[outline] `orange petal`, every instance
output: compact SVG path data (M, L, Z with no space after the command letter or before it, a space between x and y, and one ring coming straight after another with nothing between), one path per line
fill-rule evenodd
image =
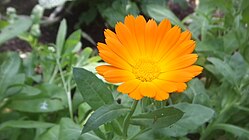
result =
M128 41L130 42L127 42L125 46L130 49L132 50L130 51L129 51L136 60L139 55L140 57L140 50L138 42L136 36L136 28L135 26L136 22L136 18L131 15L129 15L125 18L124 23L131 33L131 37L130 35Z
M177 91L175 92L181 92L185 91L187 87L186 83L178 83L177 86Z
M119 92L126 93L130 93L134 91L139 85L139 84L142 82L136 79L135 79L125 82L118 87L117 89Z
M171 28L171 24L169 20L168 19L164 19L159 25L157 29L157 40L155 46L159 46L160 45L162 40L164 36Z
M115 30L119 40L123 46L127 48L127 50L129 50L130 55L135 59L139 53L139 48L138 48L136 39L134 33L132 35L132 33L127 26L120 22L115 26Z
M111 51L110 47L109 49L108 46L106 44L98 42L97 47L100 52L102 50L107 51Z
M198 55L196 54L189 54L185 55L170 61L168 60L163 61L160 65L160 67L162 71L163 72L167 71L171 71L185 68L194 64L197 60Z
M134 33L135 29L135 20L134 16L130 15L129 15L125 17L124 24L129 28L132 33Z
M115 31L116 33L118 38L123 45L127 46L131 45L129 43L130 38L132 35L130 31L123 23L119 22L118 22L115 27Z
M99 50L99 56L106 62L112 65L121 69L123 69L130 70L131 68L131 67L128 62L127 62L118 56L114 53L109 51L105 51Z
M142 82L140 85L139 90L140 88L140 94L144 96L150 97L154 97L156 94L156 88L152 83L148 82Z
M183 32L180 34L180 35L179 39L176 44L178 45L184 42L185 41L187 41L191 39L191 32L187 30Z
M165 35L161 42L160 42L158 46L156 46L156 50L155 54L158 60L160 60L165 54L168 51L174 46L179 39L180 35L180 28L177 26L175 26L169 30Z
M156 40L156 39L157 23L153 20L149 20L146 25L145 34L145 54L147 57L151 57L153 55L152 53L155 48Z
M108 65L100 65L102 66L97 66L96 69L97 73L103 76L103 72L104 73L111 70L117 70L118 68Z
M135 90L128 94L129 96L130 97L136 100L139 100L143 98L143 97L140 93L140 89L139 91L140 86L135 89Z
M118 39L117 35L115 33L108 29L107 28L104 32L105 37L108 38L109 37L114 39Z
M165 92L161 90L157 90L156 97L155 95L154 99L160 101L165 100L169 98L169 93Z
M185 71L179 70L175 70L177 71L172 71L163 73L158 76L158 79L165 80L165 81L178 82L186 82L190 80L194 77L191 73Z
M135 35L138 46L140 51L140 55L144 56L145 54L145 47L144 49L145 43L144 45L145 41L145 33L146 21L143 16L138 16L135 20Z
M112 51L117 55L122 58L124 59L122 60L126 60L126 63L127 61L130 65L134 65L135 63L135 62L127 49L127 48L122 45L119 40L112 38L107 38L106 41L108 48L110 48L111 52Z
M173 92L177 90L177 87L175 83L173 82L163 80L159 79L154 79L152 82L154 85L165 92Z
M103 74L106 81L116 83L125 82L136 78L135 77L130 71L124 70L116 69L114 70L110 70L104 73Z
M195 65L188 67L184 69L183 70L188 72L192 74L193 76L197 76L198 75L202 72L203 68L199 66Z
M186 41L172 49L168 51L162 59L161 61L165 61L168 62L178 57L185 56L183 55L189 54L193 52L195 47L195 42L193 40L190 40Z

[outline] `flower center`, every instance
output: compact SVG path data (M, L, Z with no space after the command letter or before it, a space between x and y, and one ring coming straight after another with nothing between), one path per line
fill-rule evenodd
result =
M160 69L155 62L151 60L141 59L140 60L139 59L133 68L132 71L136 78L137 79L143 82L149 82L155 79L159 76L160 73Z

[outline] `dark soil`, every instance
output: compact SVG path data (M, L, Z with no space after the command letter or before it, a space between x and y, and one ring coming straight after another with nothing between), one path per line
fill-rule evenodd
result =
M16 51L27 52L31 51L31 49L30 45L26 42L17 38L10 40L5 43L4 44L0 46L0 52L9 51Z

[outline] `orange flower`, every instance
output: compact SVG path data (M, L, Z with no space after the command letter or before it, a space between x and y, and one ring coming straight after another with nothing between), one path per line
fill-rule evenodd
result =
M105 43L98 43L99 56L106 62L111 65L103 65L96 68L97 72L104 77L106 81L113 83L123 83L116 89L120 92L127 94L134 99L139 100L145 96L159 100L164 100L169 98L169 93L174 92L182 92L187 88L186 82L201 73L203 68L196 65L192 65L196 62L198 55L196 54L191 54L195 47L195 42L191 38L191 34L189 31L181 32L181 29L177 26L171 27L170 21L166 19L162 21L159 25L152 19L147 22L146 21L143 16L134 17L130 15L125 18L124 23L118 22L115 28L115 33L108 29L105 30Z

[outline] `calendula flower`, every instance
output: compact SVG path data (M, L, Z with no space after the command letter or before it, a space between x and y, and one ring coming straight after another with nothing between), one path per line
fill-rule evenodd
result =
M195 46L195 42L191 38L191 34L189 31L181 32L181 29L177 26L171 27L170 20L164 19L159 25L152 19L147 22L143 16L134 17L129 15L125 18L124 23L118 22L115 27L115 33L108 29L105 30L105 43L98 43L99 56L110 65L103 65L96 68L97 72L105 78L105 80L111 83L121 83L117 89L118 91L128 95L132 98L138 100L146 96L158 100L164 100L169 98L169 93L176 92L183 92L187 87L186 82L201 73L203 68L194 64L197 60L198 55L193 53Z

